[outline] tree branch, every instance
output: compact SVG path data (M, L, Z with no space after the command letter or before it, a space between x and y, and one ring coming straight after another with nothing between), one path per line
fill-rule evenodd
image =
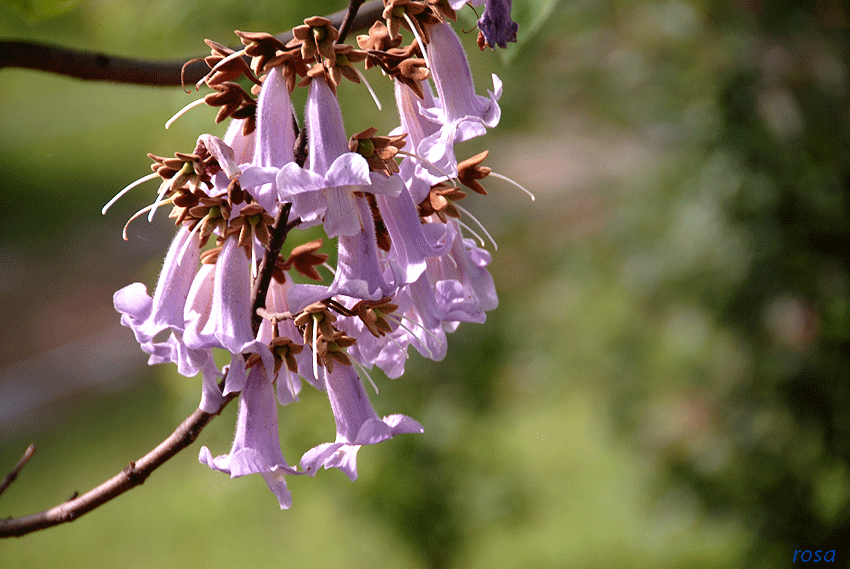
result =
M181 73L185 60L173 61L154 61L114 56L101 53L74 49L50 44L10 40L0 42L0 69L8 67L30 69L54 73L90 81L101 81L156 86L181 86ZM372 0L363 6L352 20L350 28L357 30L367 28L381 17L383 6L382 0ZM185 76L186 84L193 84L202 78L208 70L203 61L196 61L186 67ZM340 26L348 12L348 8L327 16L335 26ZM293 38L290 30L277 36L284 44Z
M363 0L349 0L349 5L346 10L345 15L339 27L339 37L336 43L343 43L351 29L359 10L363 3Z
M292 204L287 203L282 205L278 213L269 243L269 247L264 257L254 284L252 310L251 316L252 320L252 328L256 336L263 318L258 315L257 310L266 307L266 298L273 274L277 259L290 228L288 217Z
M198 409L191 415L167 438L150 452L135 462L130 462L119 474L88 492L42 512L17 518L0 519L0 537L18 537L39 530L70 522L144 482L152 472L192 443L210 420L221 412L224 408L237 394L226 395L220 408L213 414L206 413Z
M12 470L6 475L0 484L0 494L2 494L17 477L19 473L33 455L36 449L35 444L30 444L25 451L22 457Z

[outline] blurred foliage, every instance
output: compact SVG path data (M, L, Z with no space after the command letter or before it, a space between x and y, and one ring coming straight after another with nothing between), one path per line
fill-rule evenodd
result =
M138 490L64 528L0 544L0 558L16 566L97 566L108 558L125 567L252 566L543 567L786 567L797 549L838 549L838 566L850 558L850 275L848 238L850 14L844 2L657 0L515 3L540 30L505 58L475 51L472 34L465 37L480 90L493 70L505 81L502 126L486 141L471 141L468 153L490 147L492 166L531 187L539 199L531 205L495 180L465 207L477 213L500 242L492 267L502 303L483 326L464 325L451 337L448 359L435 363L412 357L403 379L378 381L377 411L407 413L423 422L427 433L361 450L360 477L353 485L335 471L292 481L294 509L280 513L261 479L229 482L197 465L192 449L164 467ZM4 69L0 121L0 174L16 196L39 204L39 226L12 206L0 209L0 237L6 270L24 275L4 282L4 361L38 352L84 325L117 287L137 279L152 285L162 254L170 229L134 225L131 242L107 268L89 267L91 241L117 242L122 220L148 200L137 193L101 221L97 210L114 191L147 170L146 151L163 155L192 146L196 135L209 129L210 115L199 110L183 117L166 133L159 125L193 95L167 90L96 85ZM71 401L61 427L35 437L43 449L0 503L3 515L27 513L63 500L72 488L89 488L153 446L196 405L197 385L164 368L121 393ZM227 42L231 29L282 29L314 11L333 12L337 4L198 2L157 1L138 4L107 0L81 3L57 17L33 24L0 5L0 33L119 53L171 59L203 53L203 36ZM284 455L292 460L334 431L324 396L307 389L298 404L280 411ZM375 114L361 90L342 89L349 131L362 130ZM230 409L198 441L220 454L230 445L234 409ZM33 435L25 428L0 442L0 471L14 463ZM35 326L26 307L43 304L42 317L77 302L71 325ZM62 287L31 277L43 259L63 259ZM87 296L54 297L76 279ZM385 114L379 128L393 128L396 118ZM385 102L391 98L386 86L375 85Z
M1 4L15 11L25 18L30 22L41 21L58 15L73 8L83 0L38 0L34 1L22 0L2 0Z

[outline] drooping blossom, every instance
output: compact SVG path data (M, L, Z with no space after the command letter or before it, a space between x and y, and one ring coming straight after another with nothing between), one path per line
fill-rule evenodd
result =
M154 158L154 175L142 179L162 178L151 211L170 205L177 229L152 297L141 282L120 289L113 298L123 325L129 327L152 364L174 363L181 375L203 375L200 409L216 414L228 395L240 393L235 440L229 453L215 456L204 446L199 461L232 477L261 474L283 509L292 504L285 476L339 467L353 481L357 476L356 457L361 446L375 444L405 433L423 433L422 424L402 414L378 415L365 392L360 373L378 367L390 378L400 377L412 352L437 361L446 356L449 334L463 322L482 323L499 302L489 270L490 254L465 235L468 228L458 217L471 214L454 202L464 197L460 184L485 194L479 181L491 172L480 164L486 152L458 164L456 146L498 125L501 82L494 74L492 92L478 96L460 40L444 19L452 17L458 0L443 4L398 1L413 23L391 9L388 28L377 27L355 59L349 49L334 45L336 30L325 19L310 19L297 29L298 41L286 45L265 33L239 32L245 51L237 53L213 41L206 84L214 90L204 101L219 108L217 120L232 120L225 136L200 135L194 152ZM386 72L393 82L400 127L384 137L373 127L348 138L336 89L327 80L362 59ZM299 401L303 381L326 393L336 426L335 438L304 453L297 468L288 464L281 453L277 417L278 407ZM321 239L283 247L277 257L270 254L277 215L292 231L320 226L336 248L335 264L330 266ZM515 35L509 0L488 2L479 25L488 43L501 46ZM302 128L294 125L290 90L309 84ZM255 85L256 100L235 81L242 73ZM417 41L401 47L400 31L415 29ZM261 267L269 268L273 278L261 284ZM227 354L225 366L216 366L217 351ZM265 303L254 295L265 285ZM250 67L241 60L243 53L252 58Z
M486 129L495 127L500 120L501 111L497 101L501 97L502 87L501 80L492 74L493 88L488 97L476 95L467 59L459 38L450 26L444 23L433 26L431 33L432 39L427 48L432 74L438 93L438 105L429 109L423 109L423 115L440 125L439 131L427 137L419 146L419 152L430 161L454 175L456 166L454 155L454 144L486 134Z
M401 433L423 433L423 428L419 423L407 416L398 414L380 418L376 414L355 371L349 366L335 366L333 371L326 374L326 384L329 399L336 423L336 442L322 444L305 453L300 462L302 468L305 473L315 475L319 467L340 469L352 480L357 479L356 458L360 446L379 443Z
M478 41L491 47L498 46L506 49L508 42L517 42L518 24L512 20L511 15L512 0L486 0L484 12L478 22L478 26L482 37Z
M260 474L277 498L281 509L289 508L293 502L285 480L285 476L300 473L288 465L281 452L278 432L277 407L271 382L262 366L254 366L248 375L241 393L235 439L229 454L214 457L206 446L201 448L199 460L211 468L227 473L233 478L253 474Z

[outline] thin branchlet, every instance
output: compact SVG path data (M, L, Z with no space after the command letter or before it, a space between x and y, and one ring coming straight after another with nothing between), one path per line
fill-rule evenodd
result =
M197 83L208 71L203 57L195 58L188 66L183 59L176 61L155 61L137 58L127 58L40 42L14 41L0 41L0 69L7 67L29 69L53 73L85 80L169 87ZM367 28L381 17L383 6L382 0L372 0L362 5L351 20L350 30L358 30ZM334 26L342 25L347 9L326 16ZM284 44L292 39L291 30L275 36Z
M82 495L74 495L68 500L43 512L16 518L0 519L0 537L19 537L43 529L70 522L91 511L144 482L151 473L193 442L210 420L221 412L224 407L238 394L234 393L224 397L222 403L215 413L207 413L198 409L179 425L175 431L154 449L139 459L130 463L110 479Z

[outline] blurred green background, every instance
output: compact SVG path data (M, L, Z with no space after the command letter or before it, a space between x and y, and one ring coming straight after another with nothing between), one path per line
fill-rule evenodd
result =
M835 566L848 566L850 527L850 312L848 13L845 2L650 0L516 2L521 44L500 55L474 48L474 33L465 37L480 93L494 71L505 81L502 125L486 137L463 145L469 155L489 147L492 168L521 182L538 195L534 203L496 179L488 184L489 195L464 200L501 244L491 265L502 303L483 325L464 325L450 338L449 357L437 364L412 355L402 379L378 379L380 394L371 397L379 414L406 413L422 422L426 432L360 450L359 479L352 484L336 470L289 481L295 505L283 513L259 476L232 481L196 462L201 444L218 454L230 449L236 404L208 426L197 443L153 474L144 485L68 525L0 543L0 567L141 567L656 568L791 567L795 550L837 550ZM154 187L135 191L102 218L98 210L118 189L149 171L146 155L189 151L200 132L222 133L209 109L194 109L166 132L163 122L194 97L179 90L94 84L36 72L0 70L0 339L0 474L9 470L32 441L40 450L0 501L0 516L37 512L98 484L160 442L197 404L200 384L164 367L151 369L110 306L113 291L139 279L151 289L173 230L166 221L133 224L126 244L119 234L127 217L150 201ZM7 1L0 3L0 38L34 39L121 55L172 60L202 55L204 37L233 45L232 29L282 31L309 15L339 10L342 4L254 1ZM299 403L280 409L282 445L289 462L333 434L333 420L324 395L306 388ZM395 126L393 112L378 115L362 87L342 87L348 131ZM392 94L376 72L368 76L388 105ZM469 30L475 17L465 12L462 27Z

